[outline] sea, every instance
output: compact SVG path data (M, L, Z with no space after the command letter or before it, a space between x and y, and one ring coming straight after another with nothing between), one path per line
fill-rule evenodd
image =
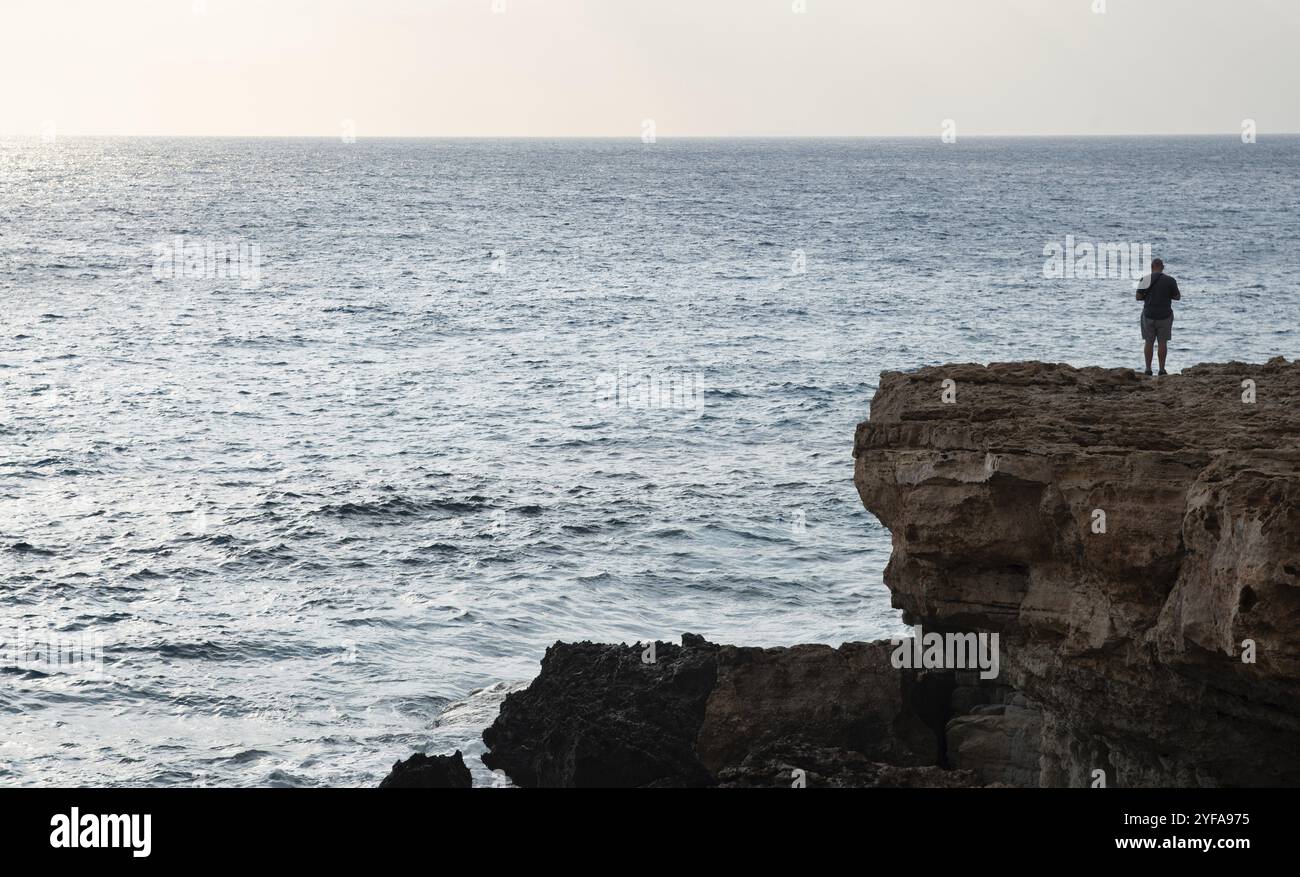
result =
M721 643L770 646L877 639L906 631L882 581L891 536L862 506L852 484L852 440L884 372L946 363L1033 360L1142 368L1136 284L1151 253L1181 285L1169 366L1300 355L1300 137L1220 138L715 139L5 139L0 151L0 786L371 786L410 753L463 751L480 785L508 785L481 765L481 735L506 692L530 680L554 641L676 641L687 631Z

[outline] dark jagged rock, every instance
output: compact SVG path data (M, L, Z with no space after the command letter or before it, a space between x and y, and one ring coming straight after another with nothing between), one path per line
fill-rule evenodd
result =
M861 778L866 785L921 782L927 775L882 773L881 763L903 767L935 767L934 782L947 782L939 768L953 674L894 670L888 643L847 644L838 649L815 645L768 649L715 646L688 634L682 647L657 642L655 663L644 662L644 646L557 643L548 650L539 675L528 689L508 695L497 721L483 734L490 751L482 759L491 769L502 769L521 786L708 786L725 777L728 785L771 785L771 759L799 752L815 753L818 783L851 786Z
M430 756L420 753L415 754L405 761L396 762L388 776L380 783L380 788L472 788L472 778L461 753L458 749L452 756Z
M718 778L720 788L953 788L979 786L976 775L968 771L944 769L932 766L897 766L874 761L861 753L849 749L820 747L798 739L783 739L766 744L748 753L739 764L721 769Z
M482 735L490 750L482 759L489 769L503 769L515 784L526 787L700 787L714 781L695 753L694 744L704 718L705 704L716 683L716 647L695 636L685 635L682 646L656 642L651 663L647 645L555 644L547 650L538 676L527 689L507 695L497 720Z

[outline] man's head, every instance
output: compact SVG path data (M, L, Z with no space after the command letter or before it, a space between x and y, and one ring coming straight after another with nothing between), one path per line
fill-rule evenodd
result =
M1152 273L1162 273L1165 265L1161 259L1154 259L1151 264Z

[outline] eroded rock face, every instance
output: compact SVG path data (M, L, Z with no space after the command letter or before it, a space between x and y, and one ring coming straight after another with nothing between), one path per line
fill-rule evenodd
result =
M937 765L942 757L939 735L942 725L940 700L952 686L951 673L946 680L920 673L896 670L891 665L889 643L848 643L837 649L819 644L767 649L724 646L717 653L717 683L706 704L704 721L698 736L697 750L704 765L713 773L744 760L753 749L776 740L793 737L812 747L847 749L860 754L863 758L900 766Z
M1040 784L1083 786L1101 769L1111 786L1300 785L1300 364L1278 359L1264 365L1204 365L1153 382L1125 369L1083 369L1038 363L951 366L884 375L868 421L857 430L855 481L864 504L893 532L893 554L884 578L906 620L929 629L1000 632L1004 675L1041 713ZM981 718L957 724L957 741L989 756L1002 732L1025 733ZM1256 663L1242 663L1244 640L1255 643ZM955 381L956 403L943 402L944 380ZM980 723L992 734L972 743ZM1012 758L1006 776L1022 769Z
M1030 787L1038 785L1041 771L1041 756L1042 718L1041 711L1017 694L1008 704L978 706L971 713L953 718L947 726L947 752L949 761L954 768L971 771L984 786Z

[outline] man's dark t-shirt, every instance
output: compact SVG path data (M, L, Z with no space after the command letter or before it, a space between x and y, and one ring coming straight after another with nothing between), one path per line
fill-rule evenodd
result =
M1179 289L1175 279L1168 275L1161 273L1149 275L1149 286L1143 290L1142 299L1144 303L1143 316L1148 319L1157 320L1167 319L1173 316L1171 301L1176 299L1179 295Z

